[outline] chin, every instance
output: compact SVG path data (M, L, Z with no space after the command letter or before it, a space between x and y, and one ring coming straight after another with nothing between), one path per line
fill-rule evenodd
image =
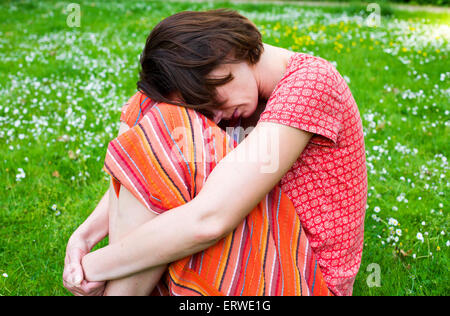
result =
M257 106L254 106L252 109L244 114L242 114L243 119L244 118L248 118L252 116L256 111L257 110Z

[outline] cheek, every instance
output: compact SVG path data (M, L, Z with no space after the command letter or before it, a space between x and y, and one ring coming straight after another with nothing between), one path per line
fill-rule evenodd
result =
M255 108L256 109L258 103L259 97L258 89L255 81L252 88L250 91L252 91L251 96L251 103Z
M253 77L248 76L242 79L238 85L236 85L236 89L238 89L242 95L243 100L241 101L245 101L251 104L256 101L257 103L258 97L258 89L257 84Z
M243 85L244 89L240 88L244 91L245 95L245 98L243 98L245 101L246 105L244 109L245 117L249 117L250 116L256 111L259 99L257 86L255 82L251 81L247 81L245 85Z

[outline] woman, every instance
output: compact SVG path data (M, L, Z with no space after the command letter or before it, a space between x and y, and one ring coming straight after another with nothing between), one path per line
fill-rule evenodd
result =
M144 280L154 284L161 274L166 264L209 248L239 225L268 192L278 183L292 202L308 238L327 286L336 295L350 295L361 260L367 187L364 144L361 121L357 106L345 81L331 64L320 58L263 44L259 33L252 23L235 12L218 10L205 12L183 12L165 19L150 34L141 58L142 72L138 87L153 101L171 103L195 109L224 126L233 125L237 119L243 119L242 126L250 126L257 121L255 129L215 167L197 195L189 202L153 219L146 215L116 229L109 246L88 254L88 250L108 232L104 212L94 213L88 225L82 226L72 237L67 250L65 276L65 284L71 291L83 294L97 294L102 291L102 284L94 281L113 280L109 294L118 293L132 281ZM261 143L273 136L277 141L267 155L242 160L246 153L257 152ZM133 195L125 192L128 197L119 207L130 212L142 207ZM267 160L274 162L275 168L263 170ZM104 210L105 196L97 207ZM87 239L83 231L89 231Z

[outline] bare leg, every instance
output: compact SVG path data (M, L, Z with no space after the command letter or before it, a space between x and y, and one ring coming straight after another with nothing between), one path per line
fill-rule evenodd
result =
M110 190L109 238L109 243L115 243L134 229L148 221L153 219L156 215L147 209L135 199L130 199L131 194L123 185L120 190L119 199L117 199L114 189L111 184ZM166 268L166 265L162 266L154 267L136 274L120 279L110 281L107 283L104 295L109 296L122 296L126 295L141 296L149 295L160 279ZM127 212L120 212L125 208L121 205L127 205Z

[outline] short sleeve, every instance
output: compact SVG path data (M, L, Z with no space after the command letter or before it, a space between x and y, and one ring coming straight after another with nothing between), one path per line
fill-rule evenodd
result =
M341 128L342 116L342 99L339 94L337 84L338 76L337 69L324 59L313 57L298 64L293 63L288 68L286 74L278 84L271 96L260 118L259 122L273 122L289 126L310 132L315 134L310 142L325 146L335 146L337 142L339 132Z

